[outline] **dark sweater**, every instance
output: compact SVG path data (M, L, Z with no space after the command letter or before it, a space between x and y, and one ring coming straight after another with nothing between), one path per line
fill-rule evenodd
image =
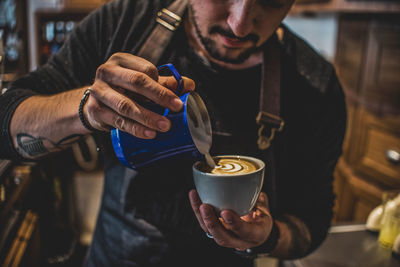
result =
M257 149L257 127L255 120L258 109L261 68L257 66L246 70L232 71L205 65L189 47L182 28L173 38L160 63L172 62L181 74L192 78L196 83L196 90L204 100L209 111L214 132L212 154L236 154L254 156L265 160L267 164L266 181L263 190L269 194L273 216L280 217L284 214L291 214L302 219L310 230L312 238L311 253L324 239L331 222L334 197L332 184L334 167L340 154L346 123L344 96L332 66L310 48L306 43L286 29L283 42L281 94L281 114L286 124L284 130L274 140L273 162L267 159L266 154ZM194 188L191 171L192 159L183 159L178 162L162 162L138 172L125 168L114 155L108 135L103 133L105 180L102 205L87 263L97 266L134 266L132 262L146 266L158 263L163 267L167 261L177 266L201 265L214 266L243 266L250 263L239 258L231 250L217 246L214 241L205 237L191 210L187 195L189 189ZM93 83L96 68L116 52L135 53L152 29L156 12L161 8L163 1L131 0L111 1L89 16L75 29L59 52L46 65L14 82L9 90L0 97L1 136L0 143L0 158L22 160L13 148L9 133L10 119L17 105L26 98L35 94L53 94ZM276 179L274 189L268 188L269 169L274 170Z

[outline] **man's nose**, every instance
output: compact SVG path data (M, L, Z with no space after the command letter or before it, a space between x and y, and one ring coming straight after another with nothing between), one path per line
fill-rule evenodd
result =
M252 32L255 19L255 0L237 0L231 5L229 15L227 19L227 22L234 34L238 37L244 37L248 35L248 34Z

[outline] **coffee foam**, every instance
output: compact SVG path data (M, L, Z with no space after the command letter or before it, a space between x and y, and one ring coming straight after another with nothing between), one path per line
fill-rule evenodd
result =
M253 162L239 158L222 157L224 158L214 158L216 162L217 166L215 168L211 168L206 164L202 164L199 166L199 170L212 174L219 175L238 175L251 173L257 170L259 167Z

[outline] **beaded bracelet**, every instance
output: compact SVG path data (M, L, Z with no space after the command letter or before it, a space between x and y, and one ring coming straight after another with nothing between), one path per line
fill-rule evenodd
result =
M90 94L90 89L92 88L88 88L84 93L82 98L80 102L78 112L79 118L83 126L90 131L98 131L90 125L85 119L83 115L83 108L88 99Z

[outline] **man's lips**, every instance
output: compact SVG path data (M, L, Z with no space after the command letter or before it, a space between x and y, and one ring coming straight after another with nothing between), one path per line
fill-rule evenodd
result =
M241 48L245 47L248 43L250 41L246 40L241 40L237 38L232 38L225 35L219 34L221 35L219 35L221 39L224 46L232 48Z

